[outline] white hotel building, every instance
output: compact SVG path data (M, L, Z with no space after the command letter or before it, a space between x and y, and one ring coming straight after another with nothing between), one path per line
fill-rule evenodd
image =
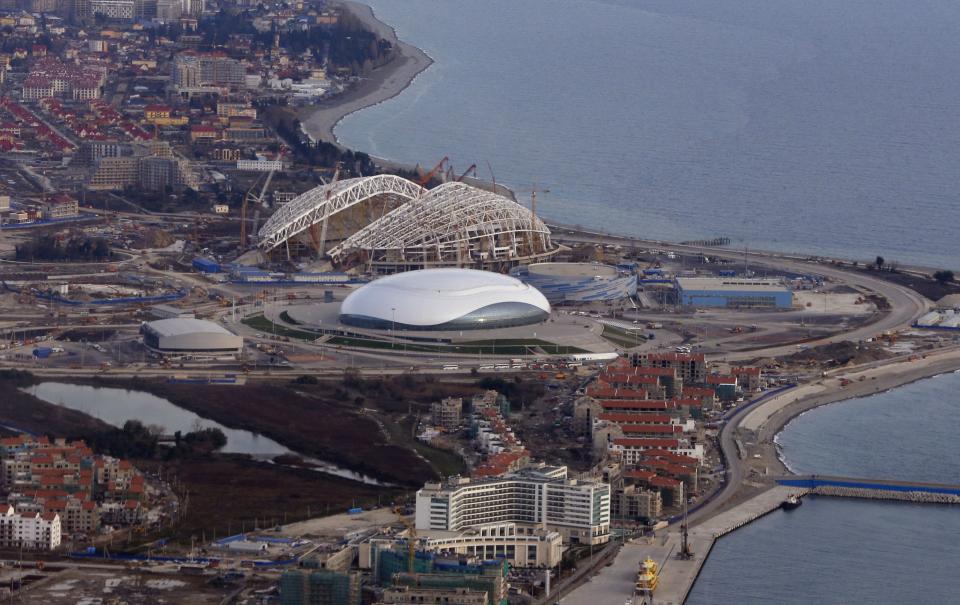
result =
M440 530L457 532L470 528L478 528L493 524L514 523L518 526L536 527L559 533L567 544L600 544L608 542L610 537L610 487L606 483L568 479L566 467L553 467L540 464L498 477L487 478L472 482L467 478L453 477L446 483L428 483L416 494L416 527L418 531Z

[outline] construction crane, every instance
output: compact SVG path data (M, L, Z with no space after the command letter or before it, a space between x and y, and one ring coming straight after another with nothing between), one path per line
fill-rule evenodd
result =
M328 233L329 210L325 213L319 237L314 229L310 232L318 257L322 255L325 247ZM333 190L339 178L340 167L340 163L336 163L335 170L332 180L326 187L326 201L328 209Z
M462 182L465 177L469 174L473 174L474 178L476 178L477 165L474 163L463 173L454 180L457 182Z
M247 210L248 206L252 201L255 205L252 233L256 233L259 221L259 217L265 196L277 168L271 168L268 174L258 197L254 194L254 190L259 182L259 179L246 193L241 209L241 223L240 246L242 252L246 248L248 243L247 232ZM278 159L282 159L282 150L278 157Z
M407 531L408 553L408 573L412 576L415 572L415 563L417 535L415 524L401 514L399 507L395 507L394 512L400 519Z
M432 180L435 175L442 170L444 166L449 160L448 156L444 156L437 165L424 176L423 176L416 182L422 187L426 187L428 183Z

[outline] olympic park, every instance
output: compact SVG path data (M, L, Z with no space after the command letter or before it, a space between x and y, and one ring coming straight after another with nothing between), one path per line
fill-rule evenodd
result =
M461 182L446 182L429 190L398 176L382 175L344 180L315 187L276 210L257 232L257 248L262 264L287 262L320 267L344 286L326 290L322 301L290 303L281 298L258 309L273 329L316 335L317 343L407 353L498 354L522 356L565 355L610 357L615 349L599 335L602 330L554 307L579 303L627 299L636 293L636 276L611 266L594 263L555 262L564 250L554 242L549 228L535 212L507 196Z

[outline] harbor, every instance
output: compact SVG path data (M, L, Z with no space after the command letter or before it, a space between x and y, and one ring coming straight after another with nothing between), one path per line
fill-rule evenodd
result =
M836 497L938 504L960 504L960 486L921 482L888 481L827 476L792 476L776 478L777 485L688 529L686 541L688 556L684 556L683 524L675 524L666 529L625 543L611 563L585 583L563 598L564 603L575 605L616 605L627 602L637 605L656 603L660 605L681 605L686 602L717 540L777 510L789 511L800 506L806 496ZM638 594L637 585L641 565L648 558L657 563L658 571L653 596Z

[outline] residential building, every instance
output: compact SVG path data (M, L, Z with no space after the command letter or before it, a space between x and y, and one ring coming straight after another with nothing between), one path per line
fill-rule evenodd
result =
M663 501L660 491L644 489L635 485L621 485L613 490L611 501L611 516L615 519L642 521L646 521L659 518L662 514ZM657 473L649 472L649 480L654 477Z
M0 505L0 548L9 549L20 549L36 551L48 551L56 549L61 544L61 528L60 517L55 513L42 513L37 512L17 513L11 505Z
M23 435L15 437L0 439L0 486L6 494L7 503L19 513L57 514L63 531L68 534L93 534L101 527L101 511L119 507L123 510L112 518L111 523L139 522L142 515L141 505L146 493L145 478L127 461L105 456L97 456L82 442L70 442Z
M246 71L239 61L232 59L221 53L199 53L190 51L180 53L175 57L172 76L174 84L179 88L192 88L208 86L240 86L244 84Z
M44 217L55 220L76 217L79 213L78 199L64 193L59 193L50 198L43 206Z
M567 478L567 467L552 467L540 464L498 477L485 478L474 481L460 477L453 477L445 483L428 483L416 494L416 526L418 530L437 530L456 531L499 523L515 523L519 525L538 526L560 533L565 542L576 544L603 544L610 538L610 485L594 481L584 481Z
M683 381L683 385L703 385L706 381L707 372L704 354L679 353L639 352L631 354L631 361L633 365L645 368L668 368L676 370L677 374Z
M402 586L385 590L379 603L386 605L414 605L427 604L450 605L486 605L488 597L486 592L465 588L441 589L425 589Z
M463 404L462 398L457 398L449 397L431 404L431 418L432 424L446 431L455 431L460 427Z
M280 576L280 605L361 605L360 575L356 573L331 571L324 569L296 569L286 571Z

